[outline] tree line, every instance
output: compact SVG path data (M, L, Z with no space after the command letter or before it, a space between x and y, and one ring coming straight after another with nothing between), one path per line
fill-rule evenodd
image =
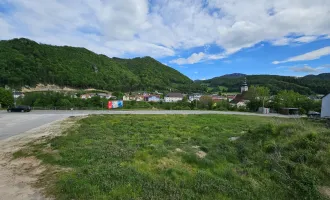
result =
M300 94L306 95L315 94L326 94L330 93L330 73L325 73L318 75L309 75L301 78L287 76L269 75L247 75L246 77L249 85L263 86L269 88L272 95L274 95L278 93L283 90L291 90ZM208 80L203 81L199 81L199 83L210 88L214 91L219 91L219 86L225 87L228 92L235 92L240 91L240 88L245 76L232 77L230 76L221 76L223 77L218 77Z
M156 102L143 102L129 101L124 103L124 109L150 109L183 110L192 110L196 109L203 110L220 110L225 111L229 110L233 111L235 110L256 112L260 106L269 108L273 111L277 112L284 107L290 107L299 108L301 114L305 114L309 111L320 111L321 107L321 101L316 101L291 90L283 90L272 96L269 88L261 86L252 86L246 94L244 98L249 101L246 107L237 107L226 100L220 101L213 101L211 96L202 96L199 101L188 102L187 97L182 101L174 103ZM108 100L97 96L87 99L80 99L81 94L69 93L52 92L35 92L25 93L25 97L16 99L16 105L26 105L37 108L42 109L106 109ZM14 103L14 99L11 91L0 88L0 103L2 108L12 107ZM121 99L124 93L116 92L112 94Z
M321 100L315 100L311 99L304 95L302 95L292 90L284 90L280 91L275 95L271 95L270 89L266 87L260 86L253 86L248 89L247 98L249 101L246 108L250 111L257 111L259 107L266 107L271 109L274 111L279 112L281 108L298 108L300 113L301 114L305 114L310 111L314 111L321 112Z

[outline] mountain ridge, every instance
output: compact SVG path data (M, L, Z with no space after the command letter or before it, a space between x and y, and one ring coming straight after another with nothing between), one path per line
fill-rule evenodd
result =
M330 73L322 73L317 75L307 75L303 77L284 76L278 75L249 75L237 77L233 77L230 75L225 75L202 81L198 81L198 83L206 85L209 87L214 88L221 86L227 87L229 91L239 91L240 86L246 76L249 85L257 85L269 87L272 93L276 93L281 90L293 90L302 94L308 95L313 94L326 94L330 93Z
M166 90L171 89L176 90L189 87L194 82L178 71L165 65L150 57L127 59L110 58L102 54L97 54L85 48L77 47L48 45L46 44L40 44L32 40L24 38L18 38L10 40L4 40L0 41L0 86L8 85L14 87L29 86L33 86L39 83L48 84L55 84L61 86L67 86L79 88L85 88L92 87L100 89L127 91L140 90ZM137 65L139 69L143 69L142 73L137 70Z

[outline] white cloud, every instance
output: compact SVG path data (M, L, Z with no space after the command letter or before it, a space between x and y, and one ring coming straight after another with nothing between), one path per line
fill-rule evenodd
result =
M290 38L282 37L284 38L280 38L272 41L272 44L275 46L282 46L287 45L291 42Z
M328 64L326 65L325 65L317 67L314 68L308 65L301 66L297 66L289 67L290 70L294 72L303 73L318 73L325 72L323 71L327 68L330 68L330 65Z
M203 54L199 53L194 54L187 58L176 59L173 63L182 63L191 64L208 60L222 59L245 48L250 48L263 41L268 41L274 45L286 45L294 43L306 43L311 42L325 35L330 35L329 14L330 1L322 0L252 0L248 1L240 0L190 0L171 1L167 0L122 0L118 1L112 0L87 0L83 1L77 0L64 1L60 0L43 0L42 4L37 0L4 0L5 3L13 4L16 9L5 16L0 11L0 39L7 39L13 37L28 37L44 43L79 46L85 47L97 52L112 56L139 55L143 56L148 55L159 57L173 56L189 48L205 46ZM209 54L208 45L215 45L219 46L224 53Z
M299 67L292 67L289 69L295 72L300 72L311 73L318 72L321 70L317 68L312 68L312 67L305 65L307 66Z
M206 55L202 52L198 53L193 53L190 57L186 58L179 58L175 60L170 61L170 63L174 63L179 65L188 64L194 64L200 62L205 56Z
M315 60L320 58L324 56L330 55L330 46L329 46L310 52L306 53L302 55L300 55L293 57L287 59L282 61L274 61L271 63L275 64L278 64L290 62L302 61Z
M300 43L307 43L312 42L318 39L320 37L316 36L302 36L297 38L289 37L284 37L271 41L271 43L275 46L283 46L291 44ZM326 38L322 37L320 38L324 39Z
M207 61L212 60L218 60L226 58L232 54L236 53L239 49L230 49L229 51L220 53L218 54L204 54L203 52L197 53L193 53L190 57L186 58L181 58L170 61L170 63L174 63L179 65L188 64L195 64L195 63Z
M318 37L316 36L304 36L294 39L295 42L306 43L314 41L318 39Z

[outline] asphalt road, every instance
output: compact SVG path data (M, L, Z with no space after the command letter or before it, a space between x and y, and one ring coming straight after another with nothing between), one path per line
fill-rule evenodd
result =
M58 120L62 120L71 116L81 116L93 114L110 114L114 115L123 114L177 114L219 114L236 115L240 115L259 116L272 117L293 118L293 116L286 116L274 114L269 114L265 115L253 113L235 112L208 111L186 111L160 110L162 111L145 110L123 111L119 110L107 111L109 110L101 111L57 111L48 110L44 111L33 111L29 113L8 113L5 111L0 111L0 140L5 139L17 135L46 124L51 123Z

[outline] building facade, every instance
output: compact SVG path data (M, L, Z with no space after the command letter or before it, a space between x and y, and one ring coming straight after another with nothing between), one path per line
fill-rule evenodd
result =
M160 102L161 98L160 100L160 95L152 95L148 96L148 97L147 101L150 102Z
M244 80L244 81L241 87L241 93L249 91L248 90L248 86L246 76Z
M237 94L234 98L234 99L230 101L231 105L235 106L236 105L238 107L246 107L248 102L250 101L246 98L248 90L248 86L246 78L245 78L242 84L241 89L241 94Z
M165 102L175 102L182 101L184 96L182 95L184 94L178 93L169 93L169 95L168 93L164 99Z
M330 94L327 95L322 98L322 101L321 116L323 118L330 118Z
M199 101L202 95L197 93L196 93L194 94L193 94L189 96L189 100L190 102L195 101Z

